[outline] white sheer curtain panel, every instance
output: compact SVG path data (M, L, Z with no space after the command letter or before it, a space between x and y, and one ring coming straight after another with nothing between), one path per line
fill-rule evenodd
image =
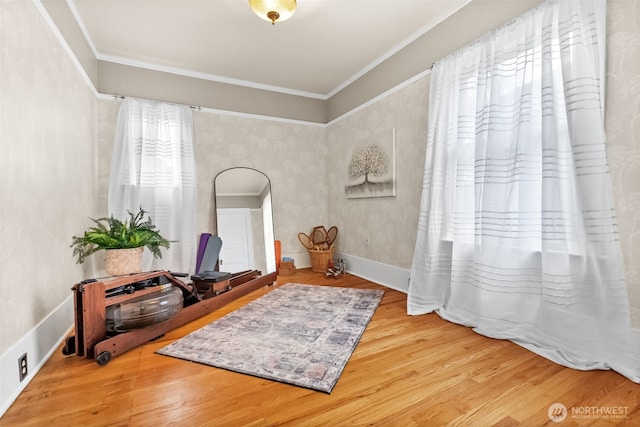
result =
M631 327L624 271L606 155L603 116L602 44L606 2L548 1L433 65L431 76L426 161L419 225L408 296L408 313L415 315L436 311L442 318L471 327L486 336L511 340L562 365L579 369L613 369L636 382L640 382L640 334Z
M197 199L193 150L193 120L191 107L140 99L126 98L120 108L114 143L108 199L109 213L118 218L127 218L127 211L137 212L141 206L149 215L163 237L173 241L171 248L162 250L163 259L155 259L147 249L143 254L143 271L159 269L164 269L178 272L193 273L195 269L196 245L196 203Z

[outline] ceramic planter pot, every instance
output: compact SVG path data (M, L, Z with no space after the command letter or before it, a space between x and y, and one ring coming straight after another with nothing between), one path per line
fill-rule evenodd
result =
M123 275L137 273L141 273L142 255L144 247L137 247L139 248L121 249L110 249L106 250L105 259L105 269L107 274L111 276Z

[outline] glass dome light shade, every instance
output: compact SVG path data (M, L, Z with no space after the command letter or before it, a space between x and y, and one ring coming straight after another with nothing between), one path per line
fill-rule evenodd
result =
M271 22L273 24L287 20L293 15L296 9L296 0L248 0L251 8L257 16L264 20Z

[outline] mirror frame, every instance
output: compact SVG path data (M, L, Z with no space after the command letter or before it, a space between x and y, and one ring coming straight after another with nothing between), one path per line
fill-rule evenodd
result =
M237 170L244 170L262 175L266 180L266 184L263 188L268 188L267 195L269 211L268 218L265 218L265 208L263 199L263 218L264 248L266 267L266 271L262 271L262 275L276 272L275 245L275 230L273 218L273 204L271 180L265 173L255 168L239 166L225 169L216 174L213 181L213 204L214 202L213 217L216 231L216 235L220 236L220 230L218 218L218 197L219 185L218 178L226 172ZM267 245L267 237L270 237L271 246ZM255 268L254 264L251 268Z

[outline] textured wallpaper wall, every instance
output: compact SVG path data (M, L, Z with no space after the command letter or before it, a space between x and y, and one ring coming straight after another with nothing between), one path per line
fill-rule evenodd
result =
M194 113L194 145L198 192L198 233L215 231L213 195L213 180L219 172L232 167L248 167L260 170L271 179L275 238L282 241L282 253L294 256L297 265L308 265L308 255L297 239L297 233L301 231L308 232L316 225L326 224L328 216L327 203L328 199L327 176L328 151L325 141L325 129L321 127L219 114L203 111ZM98 169L100 214L107 214L107 196L113 140L120 101L100 100L98 111Z
M424 78L331 125L328 130L329 161L328 166L329 201L329 223L339 228L340 232L337 244L340 252L407 269L411 267L415 243L426 146L428 91L428 78ZM372 137L395 128L396 140L396 197L348 199L345 190L349 154L352 149L365 143Z
M0 167L0 234L2 241L0 248L0 354L28 333L65 300L71 296L70 287L82 279L90 265L75 266L70 246L72 235L82 230L88 223L87 217L95 213L95 181L94 177L96 110L96 97L72 63L32 2L0 1ZM36 355L31 355L33 361L37 361Z
M311 230L313 226L326 224L328 216L327 166L329 154L325 140L325 129L321 127L215 114L198 111L195 115L195 152L197 159L198 191L198 223L202 231L213 230L213 180L218 173L227 168L242 166L258 169L267 175L271 182L275 238L282 241L282 252L296 257L296 265L303 265L309 257L297 238L297 232Z
M640 0L608 0L608 22L606 112L605 125L607 136L607 153L611 172L620 230L622 248L625 261L626 278L633 307L634 324L640 326Z

